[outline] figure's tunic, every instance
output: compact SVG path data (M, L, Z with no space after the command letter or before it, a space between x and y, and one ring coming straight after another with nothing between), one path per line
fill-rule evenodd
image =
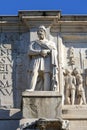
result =
M52 73L52 83L54 87L54 83L57 87L58 83L58 67L57 52L56 47L54 42L50 41L49 42L46 38L45 40L39 41L39 40L31 42L30 47L29 45L29 50L28 54L31 58L29 69L29 71L36 71L40 72L39 71ZM45 57L41 55L41 51L44 50L50 50L51 53L46 55Z

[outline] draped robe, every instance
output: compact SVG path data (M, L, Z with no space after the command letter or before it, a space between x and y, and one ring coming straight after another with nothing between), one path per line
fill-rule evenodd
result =
M59 92L58 83L58 63L57 54L57 50L54 42L50 41L49 41L46 39L42 40L37 40L30 43L28 55L31 57L29 69L30 72L38 71L39 72L41 71L45 73L49 73L52 74L51 79L51 86L52 90L58 90ZM50 50L50 54L47 54L45 57L41 55L41 51L44 50Z

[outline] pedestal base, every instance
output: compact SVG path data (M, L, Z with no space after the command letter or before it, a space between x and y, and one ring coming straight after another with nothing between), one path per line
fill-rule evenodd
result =
M62 97L58 92L48 91L42 91L26 92L26 91L22 94L23 98L23 117L28 118L48 118L55 119L61 117L62 111L61 105Z

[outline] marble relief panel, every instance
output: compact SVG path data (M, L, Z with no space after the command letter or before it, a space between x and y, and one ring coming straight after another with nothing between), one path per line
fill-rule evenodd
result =
M65 71L64 73L64 78L67 79L65 78L69 79L67 78L68 76L70 80L69 81L73 79L70 79L70 77L74 76L75 78L76 80L76 84L73 85L76 87L75 90L76 88L75 92L71 92L73 91L72 87L70 88L68 88L69 92L68 90L67 94L65 94L65 98L69 99L68 98L70 99L68 100L72 100L71 98L75 96L76 99L75 100L74 104L78 104L80 105L85 104L86 104L87 91L87 87L85 86L87 86L86 82L87 72L87 44L85 43L75 43L71 42L71 43L66 42L65 44L64 42L64 60L63 67L64 65L64 70L67 71L67 75ZM79 102L79 104L78 102L78 97L80 97L82 98ZM78 75L76 74L74 75L74 71L76 70L77 72L75 72L79 74ZM77 92L78 94L78 89L80 89L79 92L80 93L79 96L78 96ZM79 85L77 85L78 83L77 79L78 81L79 79ZM72 80L72 82L71 87L73 83L73 82ZM70 76L68 75L70 72ZM71 93L75 93L74 95ZM70 103L68 102L69 103L64 103L66 104ZM66 81L68 82L68 80ZM70 104L72 104L71 102ZM78 68L78 71L77 70Z

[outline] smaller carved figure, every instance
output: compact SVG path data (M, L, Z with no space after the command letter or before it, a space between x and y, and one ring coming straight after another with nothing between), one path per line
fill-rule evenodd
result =
M74 52L74 48L72 46L69 50L69 52L70 64L73 65L75 64Z
M77 68L75 68L74 71L73 71L76 78L76 82L77 90L77 95L78 103L79 105L86 104L85 91L84 90L83 83L83 79L80 73L80 70Z
M70 104L74 105L75 101L75 92L76 88L75 87L76 83L75 76L72 75L70 71L71 70L66 69L65 72L65 100L66 104Z

